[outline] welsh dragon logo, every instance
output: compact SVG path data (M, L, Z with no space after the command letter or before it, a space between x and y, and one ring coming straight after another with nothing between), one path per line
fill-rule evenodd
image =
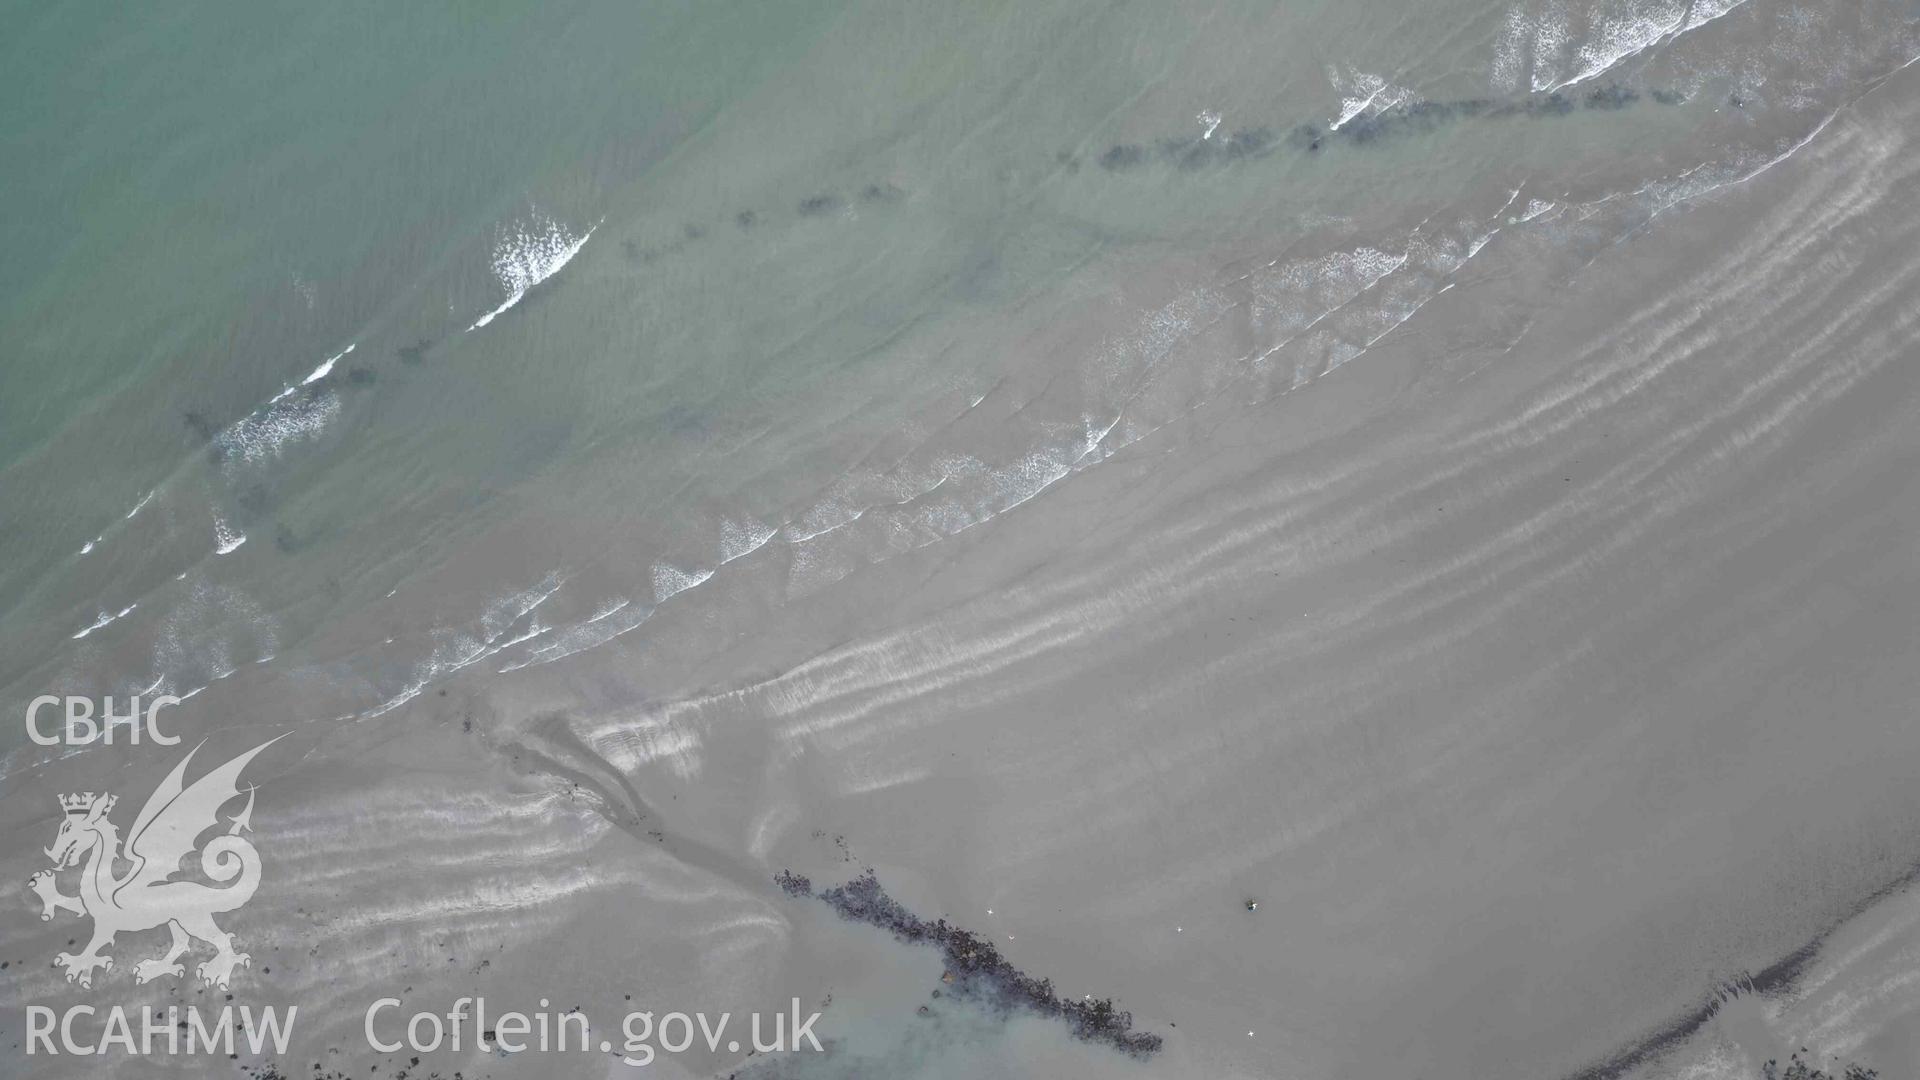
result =
M114 959L102 953L121 934L167 926L172 938L165 954L138 962L134 968L136 983L185 975L180 959L195 938L211 945L217 953L195 969L201 981L226 990L236 967L251 965L249 954L235 951L233 938L213 922L213 915L237 910L251 899L260 881L261 862L255 847L238 833L251 828L254 786L241 790L236 783L244 767L276 738L204 774L189 786L183 782L197 745L154 790L135 818L124 842L109 815L118 801L115 795L89 792L59 797L64 816L52 847L43 850L54 866L34 873L27 883L43 903L42 920L64 911L94 919L91 941L79 954L61 952L55 959L69 981L90 988L95 970L112 968ZM225 832L199 844L200 836L221 824L217 812L244 793L245 807L231 819ZM202 874L219 885L179 879L184 858L198 850ZM83 863L75 896L60 892L55 874Z

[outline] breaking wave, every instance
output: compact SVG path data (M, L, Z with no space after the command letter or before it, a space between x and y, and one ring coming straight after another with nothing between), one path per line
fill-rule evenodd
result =
M575 257L598 228L598 223L577 236L559 222L536 211L527 221L502 230L493 250L492 267L495 277L507 294L505 300L467 327L469 332L486 326L501 314L515 306L532 288L556 274Z

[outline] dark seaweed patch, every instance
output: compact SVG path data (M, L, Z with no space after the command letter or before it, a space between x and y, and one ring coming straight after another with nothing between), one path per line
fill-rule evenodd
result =
M1563 94L1556 91L1541 97L1528 100L1528 112L1533 115L1542 116L1562 116L1571 112L1575 104Z
M843 206L842 200L835 194L819 194L804 199L798 204L797 211L801 216L821 216L839 209Z
M1744 993L1775 996L1791 991L1804 971L1840 927L1890 896L1920 884L1920 864L1915 864L1867 894L1806 942L1759 972L1735 984L1720 988L1696 1006L1601 1061L1574 1074L1569 1080L1617 1080L1644 1064L1657 1059L1703 1028L1729 1000ZM1841 1080L1873 1080L1875 1072L1851 1065ZM1781 1075L1780 1080L1817 1080L1812 1073L1797 1075L1790 1072Z
M1610 84L1590 91L1584 101L1584 106L1589 109L1619 109L1627 107L1637 101L1639 95L1631 89L1614 84Z
M1336 130L1336 134L1350 143L1361 145L1371 144L1389 133L1394 117L1390 114L1384 114L1354 116Z
M1429 131L1455 119L1460 112L1459 106L1454 103L1424 100L1410 104L1401 110L1399 118L1408 129Z
M1684 93L1672 90L1641 91L1617 83L1593 87L1576 94L1553 92L1496 98L1424 99L1352 116L1335 128L1321 122L1301 123L1289 129L1253 126L1202 136L1183 134L1146 142L1114 143L1092 159L1107 173L1126 173L1155 162L1185 172L1228 167L1268 157L1282 149L1314 156L1331 146L1372 147L1392 138L1433 133L1460 121L1560 117L1582 110L1616 111L1631 108L1644 96L1666 106L1686 101ZM802 198L794 207L800 218L824 217L847 209L851 203L886 206L905 202L909 193L890 182L869 182L849 196L830 191ZM686 223L677 237L648 246L634 239L620 243L630 262L650 265L677 254L706 235L706 227ZM745 208L735 211L730 218L741 231L762 227L771 219L766 211ZM1052 162L1069 176L1078 172L1083 160L1071 149L1054 151ZM414 363L420 358L402 349L402 359Z
M422 338L409 345L400 347L397 351L398 358L403 364L416 365L422 363L428 350L432 347L432 342L428 339Z
M1456 111L1453 105L1441 102L1421 101L1375 113L1350 118L1332 133L1353 144L1366 146L1386 137L1428 132L1453 119Z
M1211 164L1214 148L1210 141L1197 138L1163 139L1157 146L1160 156L1172 162L1179 168L1192 170Z
M273 494L266 484L256 481L241 489L235 497L235 504L242 517L250 519L259 517L270 509L274 501Z
M1269 128L1261 127L1249 129L1238 129L1221 140L1221 155L1230 160L1239 160L1263 156L1275 149L1276 139Z
M1163 1048L1161 1035L1132 1031L1132 1014L1116 1007L1110 999L1067 1001L1058 996L1050 980L1036 979L1016 969L988 939L939 919L929 923L889 897L871 870L852 881L816 894L842 917L888 930L898 940L911 944L928 944L940 949L948 969L942 978L950 992L1002 1012L1022 1009L1064 1021L1077 1039L1105 1044L1132 1057L1145 1059ZM784 870L775 880L789 896L809 895L812 889L807 879Z
M1161 155L1181 168L1189 170L1211 165L1222 165L1264 156L1275 148L1276 141L1271 131L1265 128L1240 129L1220 138L1194 138L1162 140L1157 147Z
M1803 1062L1796 1052L1783 1071L1776 1060L1769 1060L1762 1067L1762 1080L1876 1080L1879 1071L1857 1064L1848 1064L1841 1074L1832 1074Z
M198 440L203 442L212 440L219 430L203 413L189 410L183 414L183 421Z

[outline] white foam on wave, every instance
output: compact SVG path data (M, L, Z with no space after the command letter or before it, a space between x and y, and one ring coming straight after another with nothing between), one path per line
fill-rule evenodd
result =
M347 347L321 364L302 381L301 385L309 385L327 376L340 359L353 352L356 347L356 343L350 343Z
M247 536L233 527L223 518L216 514L214 518L214 526L216 541L215 554L224 556L236 550L246 542Z
M94 622L71 635L71 640L79 640L85 638L95 631L111 624L125 617L138 607L137 602L127 606L116 613L111 613L103 610L97 616Z
M586 620L586 624L591 625L602 621L627 609L631 604L631 599L623 598L615 602L605 606Z
M749 519L743 522L728 520L723 521L720 532L720 562L724 564L745 556L759 549L778 533L779 528Z
M1396 253L1364 244L1349 251L1335 251L1320 256L1266 268L1250 280L1256 291L1252 304L1254 329L1270 342L1250 358L1255 370L1264 370L1273 357L1343 311L1408 262L1410 249Z
M1509 10L1496 45L1490 76L1490 84L1495 91L1518 93L1528 88L1529 26L1526 13L1517 7Z
M1557 204L1552 202L1538 199L1531 199L1526 209L1517 219L1514 223L1523 223L1531 221L1555 209Z
M123 516L123 520L131 520L156 497L158 488L149 491ZM83 544L77 554L82 556L92 553L104 540L104 532Z
M147 693L161 690L186 698L231 675L247 664L279 652L278 622L245 592L198 577L185 591L184 595L158 618L153 633L151 661L155 677ZM182 694L178 687L197 685L197 689Z
M654 609L645 605L635 605L628 599L623 598L603 607L584 622L557 632L550 640L524 657L501 667L498 673L503 674L542 664L551 663L607 643L637 628L650 618Z
M744 520L724 519L720 525L720 563L711 569L688 570L665 562L656 563L650 572L654 603L635 603L631 598L618 598L605 603L583 622L556 631L546 642L523 657L503 665L497 673L505 674L542 664L551 663L603 645L643 625L665 601L689 591L714 578L722 566L760 550L781 532L781 528L750 518Z
M346 348L322 362L307 376L297 384L289 386L274 397L270 402L277 402L294 393L299 387L311 385L327 377L332 371L337 362L355 350L357 343L350 343Z
M291 444L317 437L339 414L341 407L339 395L327 390L317 394L292 397L282 393L266 405L231 425L218 436L216 442L227 454L226 461L253 464L276 457Z
M652 581L656 604L661 603L675 595L702 584L713 576L715 570L684 570L665 563L656 563L652 570Z
M1528 35L1533 71L1529 81L1529 89L1536 92L1550 90L1556 81L1553 73L1565 52L1572 35L1569 13L1564 3L1555 3L1547 12L1532 23Z
M1495 90L1552 93L1597 78L1633 56L1669 43L1720 18L1742 6L1747 0L1603 0L1580 9L1562 0L1554 0L1531 11L1519 6L1509 11L1496 45L1490 80Z
M458 672L511 647L547 633L549 629L540 625L534 613L564 585L565 579L558 571L549 573L533 586L495 599L485 607L475 627L458 629L440 626L431 632L432 644L427 656L415 664L409 679L399 692L359 714L359 719L371 719L389 713L417 697L435 681ZM526 628L518 633L513 632L523 624Z
M820 501L781 529L788 544L798 544L858 522L865 512L865 507L856 505L855 501L841 494L836 494Z
M1384 77L1370 73L1333 68L1329 70L1329 79L1342 94L1340 115L1330 125L1331 130L1339 130L1343 125L1364 114L1380 111L1415 100L1413 92L1390 82Z
M1640 5L1626 4L1609 5L1597 13L1588 29L1589 35L1576 52L1575 67L1556 89L1572 85L1596 77L1626 58L1686 29L1693 5L1690 0L1667 0L1663 3L1645 3Z
M493 251L492 267L496 278L507 294L506 299L467 328L469 332L483 327L514 306L534 287L557 273L574 258L599 227L599 222L576 237L560 222L535 212L528 221L502 231Z

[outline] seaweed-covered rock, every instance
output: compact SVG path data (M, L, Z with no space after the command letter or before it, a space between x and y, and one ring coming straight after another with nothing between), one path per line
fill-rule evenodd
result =
M920 918L888 895L871 870L849 882L816 894L844 918L885 929L903 943L931 945L940 949L947 967L943 980L955 994L1000 1011L1019 1009L1062 1020L1079 1040L1103 1043L1136 1058L1147 1058L1161 1049L1164 1040L1157 1034L1133 1031L1131 1014L1117 1007L1110 999L1062 1000L1049 980L1035 978L1016 969L988 939L941 919L930 921ZM812 895L810 881L785 870L774 879L789 896Z

